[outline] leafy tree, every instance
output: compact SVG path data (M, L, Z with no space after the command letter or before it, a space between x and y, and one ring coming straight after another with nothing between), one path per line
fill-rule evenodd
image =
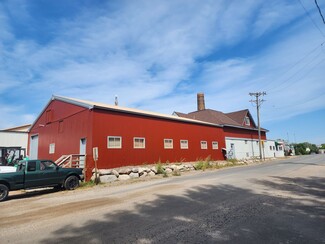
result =
M316 145L314 144L312 144L308 142L306 142L302 143L294 144L295 151L296 155L304 155L314 153L318 153L318 149Z
M325 149L325 144L321 144L321 148L320 146L321 149Z

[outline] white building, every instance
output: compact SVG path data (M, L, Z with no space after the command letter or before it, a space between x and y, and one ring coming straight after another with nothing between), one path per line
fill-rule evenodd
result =
M19 158L21 156L25 157L26 155L26 150L28 143L28 132L30 125L22 125L24 126L15 127L2 130L0 130L0 165L6 165L8 162L8 160L12 161L15 159Z

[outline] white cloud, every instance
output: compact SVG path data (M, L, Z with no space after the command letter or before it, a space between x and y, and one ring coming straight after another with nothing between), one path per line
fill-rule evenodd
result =
M295 19L302 16L301 6L297 5L296 2L275 1L271 1L263 4L258 13L255 23L253 25L253 30L252 32L255 37L259 37L265 33L272 31L286 24Z
M319 81L324 75L324 63L319 64L307 77L296 76L284 84L282 83L301 69L302 75L309 70L304 67L306 60L283 76L284 71L321 42L320 36L309 21L298 21L303 14L298 4L280 1L265 2L251 0L238 2L212 1L126 1L114 7L85 9L80 14L70 18L56 20L55 36L43 45L38 42L37 37L22 39L14 36L11 24L5 11L0 6L0 32L1 36L0 45L0 94L8 94L10 90L24 104L20 91L35 101L32 108L20 107L0 115L21 121L31 118L29 115L40 111L52 94L61 95L102 102L113 103L115 95L119 95L120 105L160 112L170 113L174 111L189 112L196 109L196 92L202 91L206 93L206 107L227 112L248 108L255 110L250 106L248 93L263 90L281 90L269 94L263 107L265 115L263 119L285 118L324 106L324 97L313 100L314 94L324 90L324 84ZM245 50L245 45L254 45L256 40L265 41L265 47L250 48L256 52L241 55L236 53L237 49ZM33 16L29 14L26 4L21 10L17 10L14 14L18 19L28 22ZM263 40L264 35L273 33L285 25L287 30L271 40ZM230 50L226 57L222 56L224 47ZM8 95L0 101L8 106ZM319 61L325 56L320 55L314 62ZM293 20L297 21L292 26L287 25ZM301 106L293 106L311 100ZM306 88L305 83L313 85ZM315 56L311 56L310 63ZM204 59L213 56L208 60Z

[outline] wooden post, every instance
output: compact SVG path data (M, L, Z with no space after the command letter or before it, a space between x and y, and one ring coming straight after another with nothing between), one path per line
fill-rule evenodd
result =
M97 166L98 154L98 147L94 147L93 150L93 157L95 164L95 184L97 185L99 183L98 174Z

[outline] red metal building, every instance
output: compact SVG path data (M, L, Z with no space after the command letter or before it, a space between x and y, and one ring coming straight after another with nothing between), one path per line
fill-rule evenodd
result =
M116 106L57 96L53 96L49 102L31 127L29 134L29 158L46 158L54 160L66 154L86 154L86 175L89 180L91 171L94 167L93 148L98 147L98 168L111 168L130 165L137 165L154 163L159 161L164 162L170 162L193 161L210 157L216 160L224 159L222 150L225 146L225 139L223 127L217 124L191 119L148 112Z

